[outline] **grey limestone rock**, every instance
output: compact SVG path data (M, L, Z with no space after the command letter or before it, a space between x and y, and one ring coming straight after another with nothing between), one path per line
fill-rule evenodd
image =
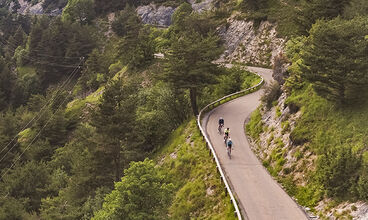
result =
M201 12L206 11L212 9L212 4L213 0L201 0L199 3L198 0L189 0L190 4L191 3L193 10L195 10L197 12Z
M18 13L23 14L33 14L31 15L43 14L43 7L42 9L43 0L38 2L37 4L33 5L29 2L25 0L18 0L20 7L18 10Z
M142 23L168 27L171 23L171 19L173 12L174 14L175 9L171 7L167 7L161 6L157 7L156 5L152 4L144 6L139 6L137 9L137 14L142 18Z
M267 21L262 22L258 27L255 27L253 21L241 20L232 17L228 19L227 24L219 28L218 31L225 44L226 49L223 55L219 60L219 62L237 62L248 63L254 65L270 66L274 63L274 58L283 51L285 40L281 38L277 37L276 26Z

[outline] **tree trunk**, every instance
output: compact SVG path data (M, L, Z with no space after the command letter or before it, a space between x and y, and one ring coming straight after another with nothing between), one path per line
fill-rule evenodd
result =
M191 89L190 87L190 98L192 110L195 116L199 115L198 114L197 101L197 89L196 87L192 87Z
M120 152L115 156L114 160L115 166L115 181L118 182L121 180L122 179L120 179L122 175L121 172L120 154Z

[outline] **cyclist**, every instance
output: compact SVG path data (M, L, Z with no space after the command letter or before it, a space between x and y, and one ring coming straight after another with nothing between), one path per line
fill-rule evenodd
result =
M224 120L221 116L219 119L219 125L218 130L220 134L221 132L221 130L224 125Z
M226 128L224 132L224 139L225 145L227 143L227 139L229 138L230 133L230 129L228 128Z
M229 127L228 129L227 127L224 132L225 136L229 137L230 131Z
M230 137L229 136L227 143L227 148L228 146L231 150L233 143Z
M233 143L230 137L229 136L227 143L227 151L228 155L230 158L231 160L231 154Z

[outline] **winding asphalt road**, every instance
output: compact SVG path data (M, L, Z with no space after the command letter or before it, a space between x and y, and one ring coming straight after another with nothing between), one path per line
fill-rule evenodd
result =
M238 200L240 208L244 217L250 220L302 220L307 219L306 215L269 174L254 154L250 148L249 143L244 132L244 121L260 104L259 100L264 90L260 90L251 94L238 98L219 106L207 114L203 119L203 125L210 139L226 175ZM221 115L225 121L225 127L230 127L230 135L234 144L234 149L231 160L227 157L223 136L217 132L218 120ZM272 82L272 74L271 70L262 68L248 67L250 71L258 73L265 79L266 83Z

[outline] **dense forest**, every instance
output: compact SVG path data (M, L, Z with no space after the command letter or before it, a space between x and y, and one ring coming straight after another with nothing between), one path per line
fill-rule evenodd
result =
M367 92L368 42L368 5L366 0L323 0L299 1L255 0L243 1L221 0L213 1L214 9L197 14L185 0L72 0L44 1L42 6L46 13L56 8L64 8L61 16L40 15L36 16L17 14L17 1L2 0L0 6L0 219L118 219L122 216L131 219L195 218L196 210L185 203L182 189L184 178L193 175L183 168L186 162L195 165L188 155L183 160L159 169L152 160L159 154L172 132L198 114L198 109L216 98L256 84L259 78L237 67L227 69L215 63L225 49L217 31L219 26L227 25L226 19L235 13L239 19L253 19L255 28L260 22L267 20L278 24L278 34L287 39L287 53L280 62L292 62L285 85L290 95L290 106L303 107L298 94L308 91L340 109L359 105ZM321 157L318 162L316 180L311 184L331 197L367 199L368 191L367 155L363 134L359 147L337 147L335 152L322 147L314 149ZM176 7L170 28L162 29L143 24L136 13L136 7L150 3ZM292 133L293 142L306 142L310 137L303 127L311 121L305 118ZM207 208L205 198L198 198L200 207ZM165 53L165 59L154 58L157 52ZM169 166L179 166L177 173L170 172ZM111 13L116 15L112 21L106 17ZM9 9L11 1L16 5ZM308 198L315 198L311 192Z
M129 1L113 1L71 0L66 3L62 16L39 15L35 16L23 15L8 11L6 1L2 3L0 22L1 37L0 85L0 130L1 160L0 219L89 219L96 215L96 219L116 218L130 215L129 219L155 219L165 217L175 193L183 186L184 181L177 181L187 176L171 176L156 169L146 157L154 158L155 153L164 146L170 133L198 112L198 108L213 99L255 84L259 79L253 75L238 68L226 69L212 62L223 52L220 39L214 31L222 21L214 18L213 14L196 14L189 4L178 1L164 1L169 5L179 7L173 16L173 25L167 29L159 29L142 24L135 11L137 5L149 2ZM109 206L115 204L114 197L115 193L123 193L130 205L111 212ZM44 1L43 8L61 7L65 1L54 2ZM133 183L138 174L147 176L147 182ZM166 52L166 59L154 59L154 52ZM138 187L137 195L125 195L125 190ZM109 23L104 16L115 11L116 18ZM105 198L106 211L99 211ZM174 214L182 208L177 208L170 212ZM184 200L172 204L180 206ZM131 161L143 161L129 165ZM145 207L141 199L146 200ZM159 4L164 2L154 1Z

